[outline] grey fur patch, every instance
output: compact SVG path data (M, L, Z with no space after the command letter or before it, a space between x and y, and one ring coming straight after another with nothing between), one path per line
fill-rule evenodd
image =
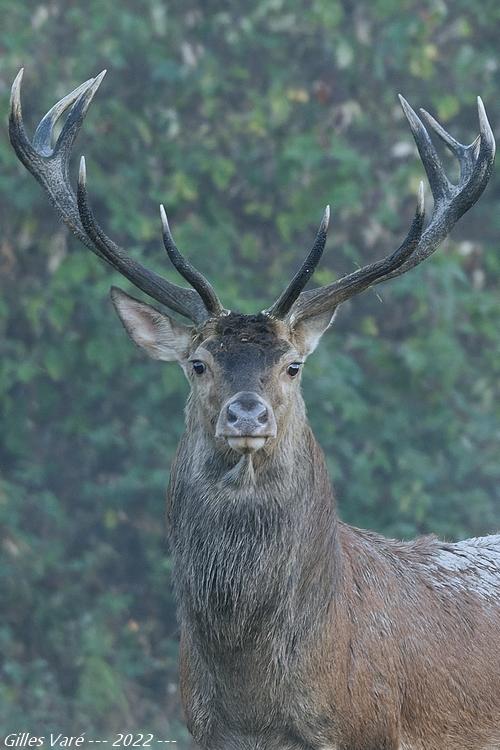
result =
M436 568L446 574L446 585L462 591L471 591L485 598L499 600L500 596L500 534L482 537L472 538L456 543L442 543L436 559Z

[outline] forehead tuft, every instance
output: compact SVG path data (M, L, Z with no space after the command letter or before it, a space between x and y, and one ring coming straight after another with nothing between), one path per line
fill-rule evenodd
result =
M214 332L215 336L229 339L234 338L243 343L250 343L267 346L271 345L275 345L279 342L280 338L277 322L262 313L254 315L245 315L237 313L233 313L223 318L218 318Z
M279 359L290 347L288 339L286 326L280 321L275 320L262 313L254 315L246 315L238 313L231 314L209 321L199 333L204 345L221 363L225 362L227 366L233 367L249 358L260 365L271 364Z

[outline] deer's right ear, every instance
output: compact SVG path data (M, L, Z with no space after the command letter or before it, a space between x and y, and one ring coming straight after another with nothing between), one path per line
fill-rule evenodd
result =
M110 291L111 299L121 321L129 335L136 345L145 350L150 357L165 361L177 361L183 364L187 358L191 342L192 326L183 325L166 315L161 313L151 306L132 297L116 287L112 287Z

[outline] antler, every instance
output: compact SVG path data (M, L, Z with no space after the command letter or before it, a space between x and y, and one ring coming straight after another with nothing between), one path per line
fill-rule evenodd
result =
M20 160L42 185L65 224L87 247L154 299L198 323L226 312L209 282L180 253L173 240L163 205L161 211L164 245L172 263L194 289L186 289L170 282L131 258L105 234L94 218L87 196L85 160L81 160L77 198L69 182L68 169L72 147L88 109L105 73L87 81L56 103L40 121L31 144L25 133L21 109L20 92L23 70L13 82L9 126L10 140ZM429 181L434 200L433 212L427 229L423 232L424 211L423 186L420 186L416 214L407 236L401 246L389 256L343 277L330 285L308 291L302 291L320 259L325 245L330 212L327 206L313 246L301 268L275 303L265 312L269 315L294 321L335 309L341 302L371 286L404 273L432 254L457 221L480 197L490 177L495 155L495 142L481 99L478 99L480 134L469 146L458 143L426 110L421 110L424 119L457 158L461 168L457 185L452 184L446 175L424 124L401 95L400 100L414 137ZM69 113L56 143L52 145L55 125L69 108Z
M103 232L93 216L87 199L85 160L81 161L77 199L69 181L68 170L71 151L90 104L104 76L106 71L87 81L56 103L42 119L31 142L26 135L22 115L20 93L23 70L21 69L12 86L9 125L10 141L19 159L45 189L62 220L81 242L155 300L198 323L222 312L223 308L208 281L183 258L177 249L175 266L194 288L188 289L170 282L131 258ZM71 107L57 141L53 147L54 129L61 116Z
M401 105L408 121L427 175L434 201L432 215L426 230L422 233L424 216L423 187L421 183L416 214L408 234L402 245L391 255L343 277L329 285L301 293L292 307L279 317L286 317L293 322L335 309L340 303L371 286L403 274L417 265L434 252L461 216L478 200L485 188L491 175L495 154L495 141L482 101L478 96L478 109L480 134L468 147L459 143L425 110L420 110L427 123L442 140L459 161L460 175L457 185L451 183L444 171L435 148L423 123L404 98L400 96ZM267 312L275 316L276 302Z
M197 291L204 303L207 310L215 316L221 315L226 312L222 306L213 288L205 277L184 258L178 249L173 239L164 207L161 203L160 208L160 213L162 224L162 235L165 248L170 260L177 270L193 287Z
M295 275L290 283L273 305L265 311L265 313L276 318L284 318L295 302L311 277L322 256L326 242L330 216L330 206L327 205L312 248L299 270Z

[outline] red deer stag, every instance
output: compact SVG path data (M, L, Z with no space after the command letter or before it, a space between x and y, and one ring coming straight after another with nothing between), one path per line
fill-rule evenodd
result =
M307 422L299 384L302 365L331 324L339 304L368 287L409 271L432 253L461 216L477 201L489 180L496 146L482 102L478 100L480 134L468 147L457 142L424 110L421 118L401 100L435 199L431 218L424 231L423 185L407 238L395 252L324 287L303 291L324 250L329 218L327 207L308 258L275 303L255 316L225 310L209 282L178 252L162 206L163 241L170 260L192 288L179 287L142 266L108 238L93 216L87 193L85 163L82 157L76 196L67 177L71 148L103 74L88 81L57 103L42 119L31 142L24 131L20 100L21 73L13 85L9 137L20 160L43 186L65 224L89 248L149 296L193 322L188 326L113 287L110 296L129 336L154 359L179 362L191 386L186 415L187 427L172 468L167 513L181 632L181 691L189 730L205 750L469 750L500 748L500 534L452 544L431 537L403 543L340 522L323 455ZM455 155L461 168L455 185L444 172L424 121ZM70 110L54 145L54 125Z

